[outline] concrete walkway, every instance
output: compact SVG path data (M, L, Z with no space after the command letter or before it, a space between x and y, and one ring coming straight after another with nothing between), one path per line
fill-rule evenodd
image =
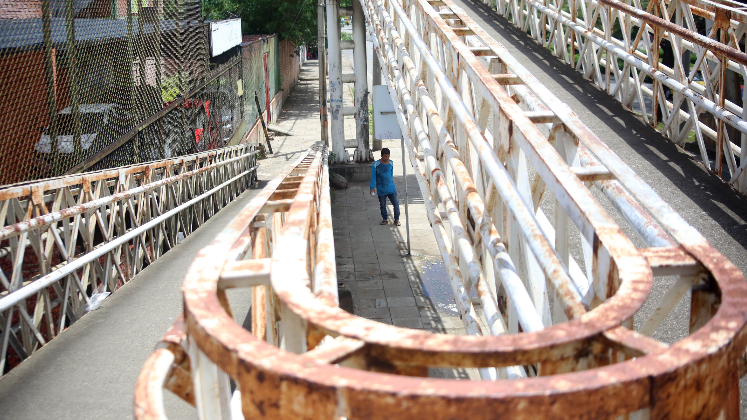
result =
M134 385L143 365L158 341L182 310L181 283L197 252L211 241L261 189L257 188L245 192L182 242L178 247L167 253L102 303L100 308L84 316L54 340L0 379L0 419L122 419L133 418L132 408ZM261 161L259 170L260 188L320 138L318 111L317 82L317 61L306 62L301 74L301 79L285 103L278 125L294 132L295 136L277 137L273 142L274 154ZM168 413L172 419L196 418L196 410L168 392L164 392ZM243 324L248 313L250 301L250 292L233 290L229 297L238 322Z
M402 157L400 141L384 141L383 146L391 149L394 166L394 180L400 203L400 226L393 225L393 207L388 203L389 225L380 225L381 219L378 198L369 194L369 183L351 183L346 191L332 191L332 210L338 278L352 293L355 315L402 327L429 330L435 332L464 335L465 329L455 308L453 295L443 263L412 168L408 167L407 186L407 198L405 194L405 178L402 171ZM480 379L476 369L431 369L431 376L438 377ZM407 255L405 202L407 201L410 221L411 255ZM374 152L375 158L379 159L379 152ZM482 310L476 308L480 316ZM485 323L480 326L485 330Z

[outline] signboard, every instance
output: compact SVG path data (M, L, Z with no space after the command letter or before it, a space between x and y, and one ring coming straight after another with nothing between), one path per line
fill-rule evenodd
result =
M391 139L400 139L402 135L397 119L395 109L387 88L385 85L375 85L373 88L373 101L374 121L375 131L374 135L376 140Z
M225 20L210 22L210 26L211 34L210 38L211 56L214 57L221 54L242 43L241 24L241 19L228 19L230 20Z

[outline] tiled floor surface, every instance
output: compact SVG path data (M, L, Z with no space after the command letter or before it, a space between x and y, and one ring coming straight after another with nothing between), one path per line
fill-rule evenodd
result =
M454 308L453 297L441 256L411 167L407 179L407 195L405 199L405 178L402 174L401 145L399 141L384 141L384 147L390 148L395 166L394 180L397 187L401 213L400 217L401 227L393 224L393 208L387 200L389 220L388 225L380 225L381 219L378 198L369 194L369 183L351 183L347 190L332 191L332 214L337 262L338 279L350 290L353 296L355 315L406 328L426 329L435 332L465 335L462 322ZM475 369L431 369L431 375L440 377L479 378ZM408 204L411 254L407 256L405 200Z

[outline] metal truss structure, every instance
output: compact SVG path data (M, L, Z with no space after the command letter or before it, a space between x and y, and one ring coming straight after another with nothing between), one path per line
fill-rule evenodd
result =
M49 179L34 183L11 186L0 189L0 297L0 371L21 361L54 338L86 312L98 306L98 301L129 281L146 266L161 256L250 186L256 176L256 152L247 144L147 164Z
M585 77L630 108L636 107L644 121L656 128L679 146L695 140L700 154L701 163L708 169L721 176L724 159L728 168L727 181L742 194L747 193L747 110L743 105L747 99L737 80L746 76L747 55L743 48L747 25L747 13L742 4L730 1L688 0L654 0L644 9L639 0L553 0L547 1L525 0L488 0L484 1L564 61L583 73ZM673 52L672 63L660 62L660 46L663 41L669 43ZM713 25L704 36L695 30L697 17L704 18ZM690 65L691 57L695 57L695 65ZM728 89L734 93L728 98Z
M329 204L326 148L315 147L266 187L194 262L183 285L184 313L147 362L137 383L134 408L137 419L165 419L162 389L167 388L195 406L201 419L227 419L241 414L248 419L497 418L613 418L662 419L739 418L740 361L747 342L747 283L742 273L667 205L563 104L449 0L360 0L406 145L467 335L457 336L395 327L352 315L337 307L334 253ZM670 344L651 337L685 294L690 294L689 335ZM225 289L253 286L252 333L233 320ZM478 367L483 381L461 381L426 377L431 368ZM649 316L640 311L656 280L667 276L676 278Z

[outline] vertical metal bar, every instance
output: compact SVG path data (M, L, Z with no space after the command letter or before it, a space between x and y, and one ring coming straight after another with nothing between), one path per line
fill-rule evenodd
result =
M342 112L343 89L342 78L342 62L340 42L341 42L339 11L339 0L327 0L327 28L329 48L329 91L330 103L329 108L331 116L330 124L332 151L334 155L333 163L347 162L350 159L344 146L344 118Z
M723 119L719 118L717 122L717 144L715 168L715 172L720 178L722 174L722 168L724 153L724 148L726 133L726 127ZM718 106L724 109L725 103L726 88L725 90L728 59L726 56L720 56L720 72L718 98ZM722 33L725 32L721 28Z
M79 110L79 95L78 68L75 35L74 8L72 0L66 0L65 6L67 49L67 58L71 107L71 111L74 153L73 157L75 165L77 160L83 160L81 138L81 124Z
M155 8L155 15L153 20L155 36L155 60L156 82L156 88L159 102L163 101L162 91L161 58L161 39L160 16L161 0L155 0L154 4ZM167 147L164 135L163 117L160 117L158 123L158 130L159 140L161 144L161 152L164 159L171 156L167 156Z
M406 160L407 152L405 148L404 136L402 136L401 139L402 160L403 174L405 195L405 199L404 201L405 205L406 227L407 249L407 256L411 255L411 248L410 235L409 222L408 199L407 181Z
M57 119L55 85L55 63L51 37L51 23L50 0L42 0L42 10L44 49L45 55L45 77L47 89L48 111L49 124L48 127L48 133L50 137L50 156L52 160L53 169L50 176L55 176L60 173L58 154L57 133Z
M379 63L378 56L374 49L372 56L372 85L374 86L381 85L381 64ZM382 140L376 138L375 119L372 119L370 122L374 136L372 143L372 150L377 151L382 149ZM376 107L375 104L372 100L372 106Z
M745 161L747 158L747 134L741 132L741 143L740 166L745 169ZM743 193L747 193L747 171L743 169L741 176L739 180L738 190ZM747 96L743 88L742 91L742 119L747 120L747 106L744 105L747 104ZM742 71L743 80L747 78L747 72L745 72L745 66L740 66Z
M366 38L365 19L360 1L353 1L353 18L352 16L354 46L355 104L356 137L357 147L354 154L354 162L369 162L373 160L373 155L370 149L369 136L369 115L368 111L369 95L367 76Z
M137 107L134 106L135 100L135 87L133 71L134 63L133 30L132 0L127 0L127 56L126 62L129 68L125 69L127 73L127 81L129 82L130 96L129 104L128 108L129 114L128 128L133 126L136 119L135 112ZM139 163L139 140L137 136L132 139L132 155L133 163Z
M196 405L198 416L201 420L211 419L231 420L230 405L230 385L228 375L219 368L202 352L194 341L190 337L189 341L189 352Z
M138 43L135 53L137 55L139 79L138 83L139 89L134 98L141 103L133 108L141 112L136 116L136 121L141 121L149 112L142 109L145 105L144 96L147 90L146 85L146 72L145 63L147 51L146 50L143 23L143 0L137 0L137 15L138 31L137 35ZM138 132L139 137L135 151L135 162L138 163L142 160L147 161L148 157L141 159L140 154L140 149L142 137L142 132Z

